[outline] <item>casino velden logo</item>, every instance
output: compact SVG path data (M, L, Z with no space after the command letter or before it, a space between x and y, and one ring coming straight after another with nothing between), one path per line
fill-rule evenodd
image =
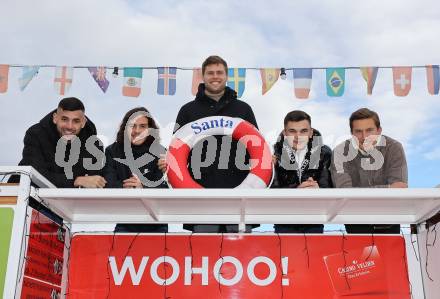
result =
M371 271L376 265L375 261L373 260L369 260L361 262L356 261L358 260L353 260L351 264L352 265L349 265L337 268L337 270L340 276L346 276L349 278L353 278L369 274Z
M218 117L220 118L213 118L207 121L204 121L200 123L197 121L191 124L191 128L196 135L202 132L206 131L210 129L221 128L232 128L234 124L234 121L229 119L225 119L222 117Z

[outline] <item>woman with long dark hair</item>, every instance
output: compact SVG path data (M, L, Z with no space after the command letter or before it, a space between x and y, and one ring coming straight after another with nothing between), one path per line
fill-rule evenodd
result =
M160 145L159 128L147 109L143 107L137 107L127 112L124 117L119 128L115 142L106 148L105 152L106 156L106 164L103 172L107 183L106 188L168 188L167 184L164 180L164 175L157 165L160 156L166 153L165 148ZM118 224L114 231L125 232L139 231L146 232L166 232L168 228L167 224Z

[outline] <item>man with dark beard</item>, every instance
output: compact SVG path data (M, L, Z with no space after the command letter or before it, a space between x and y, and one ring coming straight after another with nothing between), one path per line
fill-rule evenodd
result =
M31 166L59 188L71 188L75 187L94 188L103 188L106 183L105 179L100 175L100 171L103 167L104 155L102 144L96 137L97 132L95 126L85 115L85 109L83 103L77 98L72 97L62 99L59 103L57 108L27 130L24 139L24 146L22 159L18 165ZM16 181L17 179L14 175L10 181Z

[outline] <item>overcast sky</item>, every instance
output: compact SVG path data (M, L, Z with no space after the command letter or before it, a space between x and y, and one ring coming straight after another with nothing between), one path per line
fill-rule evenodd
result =
M440 4L436 1L309 1L125 1L117 0L95 1L40 1L36 2L2 0L0 4L1 64L92 66L153 66L199 67L207 56L214 54L222 56L231 67L272 67L385 66L440 64ZM311 95L309 100L297 100L293 94L292 72L288 72L288 80L279 80L266 95L261 96L261 79L258 71L248 70L245 91L242 99L252 106L261 130L271 144L282 128L283 119L288 110L301 109L312 115L312 125L320 131L331 148L349 136L348 118L352 111L365 106L380 113L384 134L403 142L406 151L409 168L410 187L430 187L440 184L440 96L428 95L425 69L414 69L412 87L409 96L400 98L393 95L392 74L390 69L380 69L372 96L366 96L366 86L359 69L346 71L345 96L338 98L327 97L325 87L325 70L314 70ZM177 93L173 96L160 96L156 94L157 70L144 70L141 94L139 98L130 98L122 96L122 78L113 78L109 72L110 87L104 95L86 69L75 69L72 87L66 95L79 97L86 104L86 113L96 125L106 145L114 141L117 128L125 112L135 106L146 106L161 125L163 144L168 145L178 109L191 99L191 71L177 70ZM54 90L54 68L43 68L23 92L19 90L17 81L22 69L14 68L10 71L8 92L1 95L0 123L2 129L0 165L16 165L21 158L22 140L26 129L54 109L61 98Z

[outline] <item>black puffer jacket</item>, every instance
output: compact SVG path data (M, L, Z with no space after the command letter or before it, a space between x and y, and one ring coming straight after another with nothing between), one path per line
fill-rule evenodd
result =
M143 144L141 145L131 145L131 149L134 159L139 159L141 156L149 158L143 158L141 159L147 162L142 162L140 167L138 167L139 171L141 172L145 179L144 187L149 187L168 188L168 186L163 179L163 174L158 168L157 164L160 154L165 154L166 152L165 148L159 145L154 145L158 147L153 151L150 152L150 145ZM126 159L123 145L116 142L106 148L105 155L106 153L106 164L103 173L107 182L106 187L109 188L122 188L124 180L129 178L132 176L132 172L129 166L118 161L114 158Z
M201 142L194 147L193 151L202 153L201 161L206 161L206 154L215 155L215 159L211 166L200 168L200 179L194 179L205 188L233 188L237 186L246 178L248 171L238 169L235 164L235 160L237 149L238 142L229 138L222 136L216 136L217 144L216 152L207 153L207 142ZM176 126L174 131L187 124L198 119L211 116L225 116L242 118L257 127L255 116L250 106L246 103L237 99L237 95L235 91L227 87L223 96L218 102L208 97L205 93L205 86L202 82L199 87L195 100L189 102L183 106L181 108L176 119ZM229 161L227 167L219 167L220 152L222 147L222 141L227 142L231 142ZM244 163L248 163L248 157L247 155ZM190 158L189 165L192 165ZM193 173L190 166L190 173ZM201 145L205 148L200 149Z
M94 145L101 153L100 160L97 166L98 170L86 170L83 163L85 158L91 158L93 163L97 163L97 158L86 150L85 144L88 138L97 134L95 125L88 119L85 125L81 130L78 136L81 142L81 148L78 162L72 168L73 176L72 180L67 178L64 168L57 165L55 159L56 146L60 136L53 121L53 114L57 110L53 110L36 124L30 127L26 132L24 139L23 155L19 165L33 167L57 187L62 188L73 188L75 178L79 176L90 175L99 175L102 171L104 154L103 148L97 140ZM70 143L66 145L65 160L67 160L70 154Z
M304 159L309 161L308 165L304 163L298 167L293 167L293 161L287 161L283 158L289 157L286 151L287 146L283 133L280 134L277 142L274 146L274 155L278 158L275 167L276 174L271 188L296 188L310 177L317 181L320 188L332 188L332 182L329 167L330 169L332 151L329 147L323 144L321 135L319 131L314 129L314 132L312 137L307 144L308 151ZM301 178L300 180L299 169L302 165Z

